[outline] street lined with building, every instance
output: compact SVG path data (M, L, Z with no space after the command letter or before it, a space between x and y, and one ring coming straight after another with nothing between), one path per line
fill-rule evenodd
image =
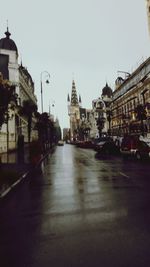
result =
M149 209L150 193L149 195L150 186L149 175L150 167L148 163L137 163L134 161L125 162L121 157L112 157L108 156L100 160L95 159L95 152L91 149L86 150L70 145L65 145L61 147L58 146L53 154L43 162L41 173L36 173L24 181L14 193L6 200L0 203L0 256L3 266L26 266L31 267L66 266L86 266L93 267L114 265L120 267L125 266L149 266L150 260L149 249L150 241L149 226L150 222Z
M56 27L57 21L48 24L46 36L42 35L41 41L44 45L38 53L38 61L32 56L33 50L37 45L27 30L24 37L35 45L27 52L35 64L40 61L39 53L43 53L44 64L40 63L39 86L35 85L35 79L28 70L29 66L25 66L17 44L11 37L7 21L5 36L0 36L0 267L111 267L150 267L150 216L149 212L150 200L150 58L142 59L131 72L116 69L117 74L113 82L109 81L111 73L105 79L103 69L103 62L102 67L93 60L99 60L99 51L90 55L89 62L87 54L89 47L81 44L81 40L86 32L86 19L84 29L76 45L80 47L85 61L82 67L87 73L84 77L91 87L92 96L90 106L85 106L88 97L82 94L83 86L78 75L70 77L70 60L62 64L62 60L65 56L58 53L53 55L53 48L58 45L59 50L66 43L56 43L51 40L52 47L49 47L45 58L44 51L51 25ZM68 75L66 80L63 70L60 76L44 67L49 62L55 68L59 61ZM59 90L58 99L53 99L53 93L56 87L51 86L49 92L45 94L45 90L54 80ZM61 109L60 116L64 116L65 109L68 125L60 125L61 118L55 116L57 108ZM94 83L97 71L99 71L98 82L105 80L97 95ZM145 0L146 6L148 28L150 33L150 0ZM64 85L58 86L56 80L63 78L69 93L62 90ZM61 101L62 91L67 102L63 107L54 103ZM69 34L71 38L70 29L65 36L63 32L53 34L53 38L59 35L65 39ZM106 20L111 14L111 3L108 4ZM104 53L111 60L108 49L112 45L111 42ZM40 26L45 24L40 11ZM92 2L92 12L96 12L97 0L94 6ZM96 40L88 34L88 39L92 39L91 48ZM119 49L119 39L121 35L117 35L117 48ZM116 58L112 64L119 69ZM124 56L120 66L126 66ZM73 49L71 40L68 51ZM85 65L88 61L91 66L87 69ZM88 74L91 69L94 80ZM63 14L62 9L55 19ZM80 60L74 64L79 67ZM77 36L75 31L73 38L75 40ZM97 19L93 17L98 27ZM123 21L118 21L124 27ZM115 46L114 53L118 52ZM116 5L118 12L120 6ZM85 9L82 13L82 21Z

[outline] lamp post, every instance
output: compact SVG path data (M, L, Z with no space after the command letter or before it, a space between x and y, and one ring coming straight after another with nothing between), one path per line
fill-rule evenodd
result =
M43 71L42 73L41 71L41 80L40 78L41 84L41 110L43 114L43 88L42 79L44 73L45 75L45 81L48 85L49 83L50 75L47 71Z

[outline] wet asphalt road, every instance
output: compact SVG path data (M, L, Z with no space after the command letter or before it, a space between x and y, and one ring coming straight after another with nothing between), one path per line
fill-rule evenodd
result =
M34 173L32 177L18 187L16 191L10 194L9 197L0 203L0 267L7 267L105 267L109 266L120 267L150 267L150 162L137 162L133 160L123 160L119 157L104 157L96 160L94 151L81 149L67 144L63 147L57 147L54 153L46 160L42 166L42 172Z

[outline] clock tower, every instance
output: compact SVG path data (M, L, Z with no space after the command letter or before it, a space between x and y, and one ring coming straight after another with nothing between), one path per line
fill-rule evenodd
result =
M68 114L70 118L70 136L71 140L76 140L77 136L77 130L79 125L80 115L80 108L81 98L81 96L79 100L78 100L76 88L74 79L72 82L72 83L71 100L68 94L67 102L68 100Z

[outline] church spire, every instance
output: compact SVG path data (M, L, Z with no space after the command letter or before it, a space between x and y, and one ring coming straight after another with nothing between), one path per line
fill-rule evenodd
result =
M70 102L70 97L68 92L67 102Z
M79 94L79 102L81 105L82 100L81 102L81 96Z
M78 98L77 99L77 94L76 89L75 82L73 79L72 83L72 87L71 100L71 105L75 105L73 106L79 105Z

